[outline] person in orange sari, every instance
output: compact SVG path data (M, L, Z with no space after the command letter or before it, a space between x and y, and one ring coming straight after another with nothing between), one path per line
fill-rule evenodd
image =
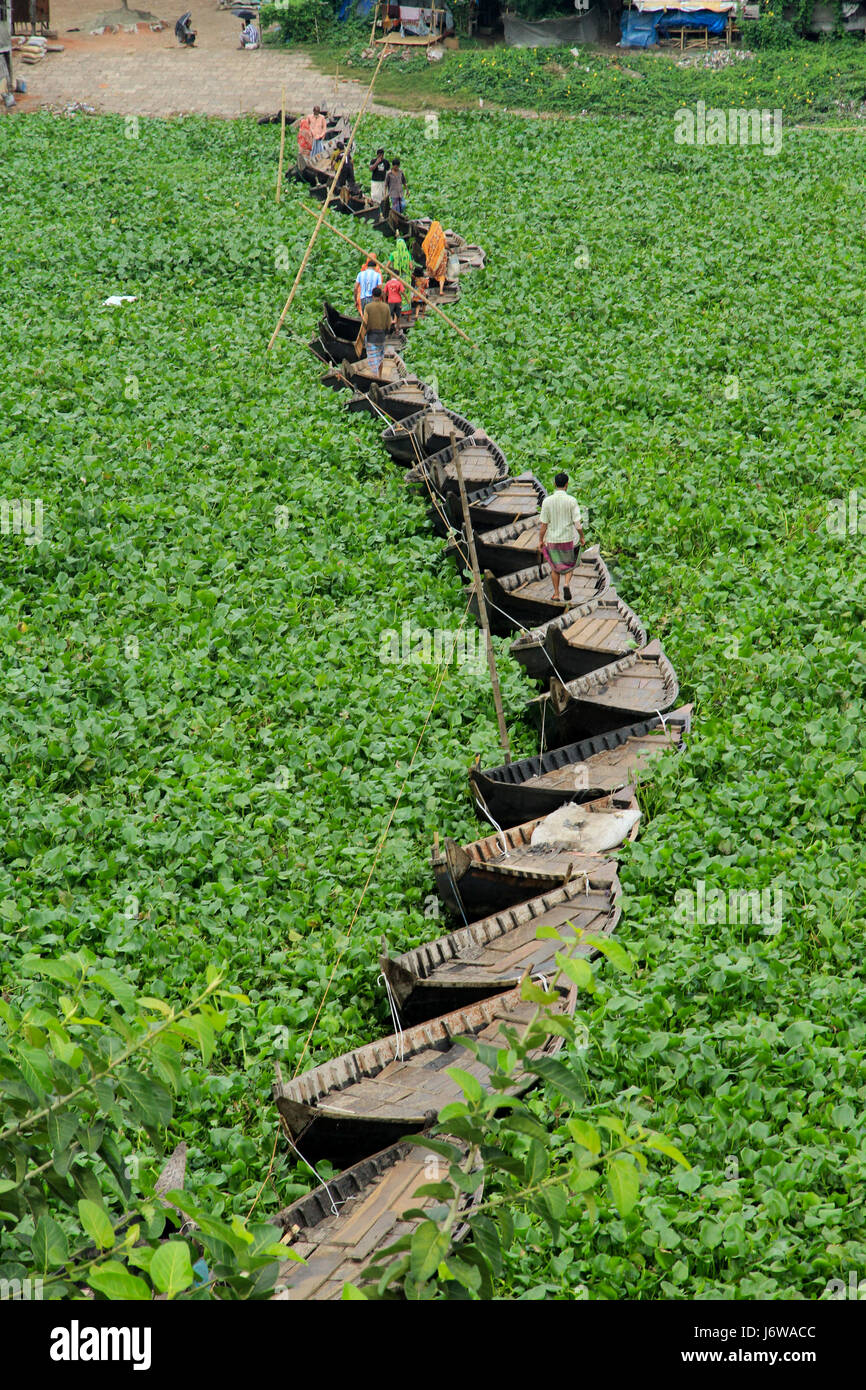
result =
M310 159L313 145L313 139L310 127L310 118L305 116L301 121L298 128L297 138L299 159L305 161Z
M425 257L427 270L429 278L438 281L440 292L444 286L446 276L448 257L445 234L439 222L433 221L429 230L422 243L422 252Z

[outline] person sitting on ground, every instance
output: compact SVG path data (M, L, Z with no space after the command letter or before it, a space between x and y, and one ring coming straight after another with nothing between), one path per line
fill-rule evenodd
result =
M376 204L381 203L385 193L385 178L391 165L384 155L384 148L380 147L376 152L375 158L370 162L369 167L371 176L370 199Z
M252 18L246 24L242 19L242 27L240 39L240 47L243 49L257 49L260 45L260 31Z
M365 332L367 361L381 379L386 340L392 326L391 312L383 297L381 286L377 285L373 290L372 297L363 314L363 328Z
M191 19L191 12L186 12L176 21L175 28L175 35L179 44L183 46L193 46L196 39L196 32L192 30L190 23Z
M391 310L393 323L396 328L402 307L402 301L404 289L402 281L392 274L384 286L384 297L386 302Z
M316 105L310 118L310 128L313 139L312 159L324 153L324 142L327 126L327 120L320 107Z
M399 158L394 158L385 176L385 192L390 201L391 209L401 215L405 209L405 194L408 190L408 184L401 168Z
M564 471L555 476L555 492L546 497L542 504L540 516L539 551L552 569L553 599L559 602L559 588L561 575L564 582L563 594L566 601L571 602L570 581L576 562L574 535L576 530L579 536L580 546L585 545L580 506L567 492L569 477Z
M364 311L371 300L377 287L381 288L382 278L374 256L369 256L365 261L363 268L356 277L354 294L356 306L359 314L363 315Z

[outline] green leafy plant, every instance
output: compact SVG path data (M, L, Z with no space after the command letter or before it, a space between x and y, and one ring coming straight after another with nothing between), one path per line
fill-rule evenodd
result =
M484 1088L474 1075L456 1066L447 1070L466 1098L445 1106L433 1131L408 1141L437 1153L448 1165L443 1178L420 1186L413 1195L437 1198L442 1207L407 1209L420 1220L414 1231L387 1248L365 1269L361 1285L346 1297L391 1298L398 1293L412 1301L436 1298L491 1299L502 1279L505 1255L516 1243L515 1208L525 1208L544 1223L555 1245L561 1246L563 1230L585 1213L591 1223L597 1218L600 1175L604 1173L609 1197L621 1218L629 1218L638 1200L641 1172L647 1172L647 1151L664 1152L688 1171L689 1164L679 1150L664 1137L638 1126L628 1131L619 1116L605 1113L586 1119L586 1087L579 1067L549 1056L532 1056L553 1034L564 1039L564 1046L574 1048L585 1024L553 1009L560 983L596 993L593 966L574 955L575 938L567 943L555 928L541 928L538 935L563 942L552 983L544 988L526 979L521 997L536 1004L535 1013L522 1030L503 1028L505 1045L497 1049L475 1039L462 1040L492 1070ZM526 1101L505 1094L521 1070L542 1080L549 1100L553 1092L559 1108L566 1104L577 1113L559 1115L559 1143L551 1150L549 1130ZM576 941L595 946L617 969L631 969L630 957L616 941L575 933ZM473 1204L464 1229L463 1204L485 1187L484 1200Z
M265 1225L248 1228L236 1218L230 1225L203 1211L182 1193L173 1193L174 1207L156 1196L146 1165L161 1150L161 1135L173 1116L173 1094L182 1089L185 1051L192 1043L208 1063L225 1018L214 1005L219 997L239 998L220 989L220 975L212 969L208 985L189 1007L177 1011L158 997L139 997L122 976L84 951L53 958L26 955L17 968L32 984L20 1005L0 1002L0 1280L37 1285L43 1297L62 1299L85 1287L108 1299L150 1299L153 1295L207 1297L218 1283L220 1297L252 1297L271 1288L276 1274L277 1232ZM168 1238L180 1205L199 1225L194 1239ZM207 1254L210 1270L194 1271L191 1250Z
M317 43L328 35L336 22L333 0L275 0L275 3L262 5L260 13L260 21L264 29L275 24L278 26L278 41L284 43L295 43L313 40Z

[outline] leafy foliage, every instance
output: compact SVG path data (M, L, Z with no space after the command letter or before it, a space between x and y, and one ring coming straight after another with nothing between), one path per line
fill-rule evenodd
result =
M568 48L509 49L504 47L464 46L431 66L422 55L384 67L376 93L394 94L416 109L427 102L477 106L480 100L520 112L534 111L595 117L638 116L651 122L702 101L709 107L782 110L785 121L817 120L861 109L866 88L866 52L863 44L849 36L838 41L800 42L778 8L771 6L758 20L744 22L744 44L758 51L722 67L680 66L676 54L627 50L621 55L582 47L576 54ZM363 38L345 52L345 43L311 51L314 60L328 57L363 72L371 71L376 61L362 57Z
M225 1019L212 1002L223 995L215 969L199 1000L177 1013L163 999L140 997L117 971L97 968L94 956L85 951L53 958L25 955L16 968L30 985L20 1007L0 1000L0 1280L40 1280L42 1295L52 1299L68 1298L83 1285L108 1299L150 1299L153 1295L207 1297L218 1281L221 1298L263 1295L273 1286L281 1255L277 1231L264 1225L248 1228L236 1218L231 1225L193 1206L183 1193L173 1193L174 1207L155 1196L154 1174L139 1162L141 1141L147 1155L161 1150L161 1134L173 1117L173 1093L182 1089L184 1056L191 1041L207 1063ZM195 1217L201 1229L190 1239L170 1239L165 1235L177 1221L178 1207ZM196 1277L190 1252L191 1246L210 1263Z

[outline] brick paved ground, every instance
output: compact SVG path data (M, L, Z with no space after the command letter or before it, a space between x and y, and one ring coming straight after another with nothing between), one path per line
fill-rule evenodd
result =
M282 85L286 87L288 112L297 116L325 98L331 110L356 111L364 99L365 86L340 80L336 91L334 79L320 75L305 56L286 50L241 51L237 45L241 24L228 10L218 10L215 0L173 0L170 11L156 5L155 11L169 27L155 34L143 23L134 35L125 31L94 37L89 32L103 10L119 7L118 0L110 0L102 9L91 0L51 0L52 25L66 49L33 66L17 65L16 74L28 83L28 96L18 100L20 110L84 102L101 111L148 116L166 116L194 113L233 118L242 114L272 114L280 109ZM191 8L198 39L194 48L179 48L173 34L174 21L186 6ZM386 114L391 109L374 103L370 109ZM148 0L137 0L141 9L151 9Z

